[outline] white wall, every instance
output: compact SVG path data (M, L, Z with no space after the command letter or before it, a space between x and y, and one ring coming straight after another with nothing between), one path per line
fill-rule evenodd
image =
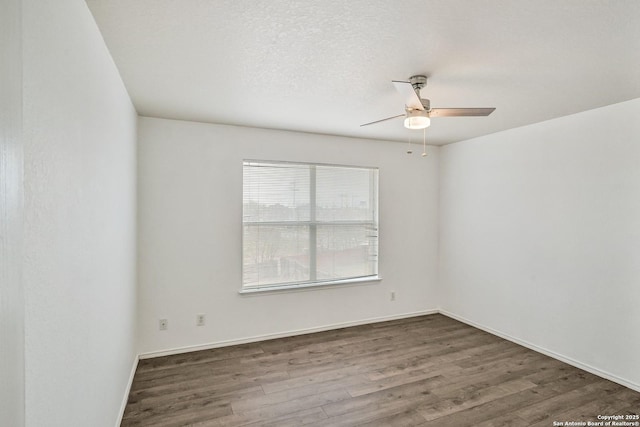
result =
M116 423L135 356L136 302L135 263L136 113L85 2L81 0L48 1L24 0L23 5L23 49L24 189L25 203L24 220L25 350L26 426L112 426Z
M21 136L22 132L22 87L21 6L22 0L5 0L0 9L0 220L0 423L8 426L19 427L24 425L24 300L22 278L22 260L23 208L22 165L23 145Z
M289 132L146 118L139 118L138 182L139 206L139 316L141 349L143 353L236 340L422 311L436 308L435 294L437 253L437 148L431 148L431 155L423 160L419 154L407 155L402 144ZM242 162L244 158L374 166L380 167L380 273L383 279L380 283L246 296L237 294L241 284ZM197 328L195 321L197 312L207 314L207 326ZM158 331L159 318L169 319L169 330ZM397 301L390 302L390 290L397 292Z
M636 388L640 387L640 130L640 99L630 101L447 146L441 150L440 251L439 274L443 308L449 312L483 326L591 367Z

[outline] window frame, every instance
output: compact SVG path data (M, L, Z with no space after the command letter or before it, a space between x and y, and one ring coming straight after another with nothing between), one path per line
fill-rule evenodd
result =
M281 291L312 288L341 286L379 282L383 279L380 275L379 250L380 235L379 208L379 168L370 166L306 162L270 160L242 159L243 177L241 228L241 283L240 294L251 294L276 291ZM244 282L245 272L244 264L245 242L245 225L298 226L309 226L309 281L296 281L254 286L245 286ZM309 166L311 175L309 184L310 188L310 215L308 221L244 221L244 166L252 163L270 165L284 164ZM374 225L377 232L376 241L376 248L375 273L371 275L347 278L320 280L316 278L317 256L317 227L323 225ZM316 167L329 167L349 169L363 169L375 172L373 176L374 184L370 189L370 197L371 203L374 208L374 220L319 221L316 217Z

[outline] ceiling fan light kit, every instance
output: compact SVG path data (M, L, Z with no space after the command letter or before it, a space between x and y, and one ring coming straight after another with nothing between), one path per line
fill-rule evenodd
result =
M404 120L404 126L409 129L414 130L424 129L430 126L431 121L427 114L427 111L423 110L407 110L405 119Z

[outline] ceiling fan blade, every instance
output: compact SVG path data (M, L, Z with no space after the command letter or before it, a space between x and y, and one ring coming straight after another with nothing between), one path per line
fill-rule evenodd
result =
M360 127L366 126L382 122L405 116L405 114L402 114L395 116L379 120L364 124L360 125Z
M405 100L405 104L407 108L422 110L424 110L422 103L418 95L410 82L400 81L392 81L397 91L402 95Z
M487 116L491 114L496 108L432 108L429 112L429 117L451 117L474 116Z

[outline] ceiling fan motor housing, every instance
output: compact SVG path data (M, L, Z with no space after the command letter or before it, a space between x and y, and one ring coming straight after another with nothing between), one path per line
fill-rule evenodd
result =
M423 110L426 111L430 111L430 100L428 99L421 98L420 101L423 107ZM421 109L406 107L405 109L407 112L412 111L422 111L422 109Z
M430 111L430 100L421 98L421 91L427 84L427 77L423 75L414 75L409 78L409 82L418 96L423 107L425 111Z

